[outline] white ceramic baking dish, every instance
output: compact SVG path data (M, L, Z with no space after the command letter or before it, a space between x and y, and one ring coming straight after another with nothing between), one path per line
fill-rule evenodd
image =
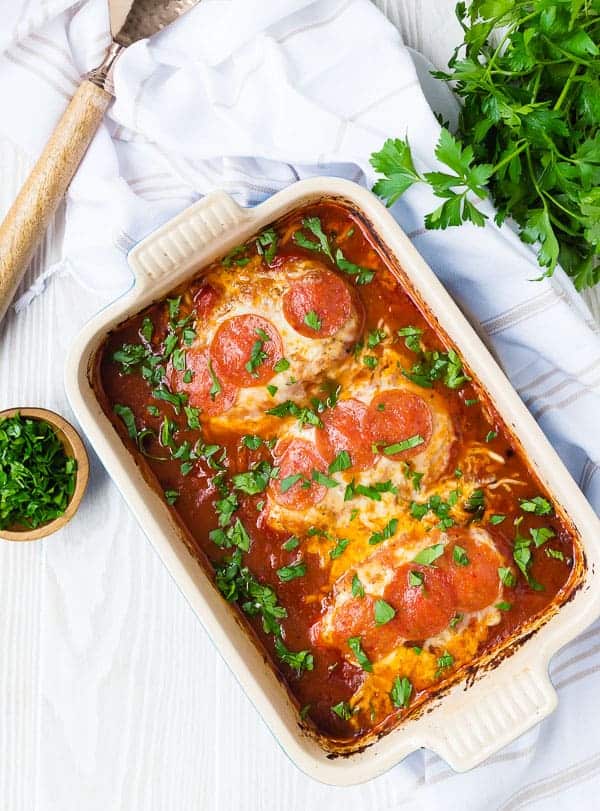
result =
M600 524L567 470L476 333L386 209L367 191L349 182L326 177L296 183L252 210L241 208L224 192L214 192L137 244L128 258L136 279L128 293L97 315L80 333L68 357L65 376L67 393L82 428L164 562L224 658L288 755L308 775L327 783L341 785L360 783L385 771L413 751L423 746L437 753L455 769L467 771L550 714L558 700L547 673L550 658L562 646L577 635L600 614L600 591L596 573L600 567ZM558 512L571 523L584 551L577 570L580 581L570 600L517 642L512 643L509 657L503 652L426 705L428 709L352 755L332 756L300 725L298 714L287 692L243 626L234 608L224 601L186 545L184 534L155 490L144 479L134 459L101 409L89 379L95 353L109 331L275 220L294 209L324 198L338 198L360 211L420 304L436 319L488 393L501 417L515 434L537 475L552 497Z

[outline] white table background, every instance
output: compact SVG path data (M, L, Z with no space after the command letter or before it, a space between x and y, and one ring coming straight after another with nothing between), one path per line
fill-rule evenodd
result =
M0 544L0 809L8 811L235 811L329 809L390 811L400 807L395 771L362 787L335 790L309 780L288 761L220 658L92 452L90 489L76 518L61 533L35 544ZM55 276L42 294L17 316L12 309L0 330L0 407L41 405L71 416L61 383L64 358L74 334L107 301L83 289L69 276ZM376 0L401 30L407 44L423 52L438 66L444 66L461 33L453 15L454 0ZM9 143L0 141L0 214L8 207L27 171L30 160ZM23 290L61 253L61 212L27 275ZM600 296L587 297L597 314ZM440 784L439 809L444 807L444 787Z

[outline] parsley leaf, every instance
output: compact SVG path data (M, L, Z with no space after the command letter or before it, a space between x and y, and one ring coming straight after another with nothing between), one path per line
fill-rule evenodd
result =
M320 331L322 325L322 321L318 315L315 310L309 310L304 317L304 323L310 328L315 331Z
M548 276L560 262L580 290L600 281L600 214L598 125L600 121L600 88L597 81L600 61L600 10L596 2L562 2L516 3L505 0L475 0L469 4L458 2L456 9L463 32L463 43L457 44L447 71L433 72L436 77L449 83L461 102L456 136L443 127L434 153L441 165L439 170L420 174L415 167L407 139L388 139L370 162L380 176L373 189L390 206L415 183L426 183L443 203L425 218L426 228L444 228L468 223L483 226L487 218L475 202L490 195L497 209L496 222L501 223L509 216L518 224L522 241L536 245L538 263Z
M321 222L318 217L307 217L302 220L302 227L310 232L317 239L317 243L310 239L300 230L295 232L293 236L294 242L301 247L311 250L321 252L327 256L333 263L334 261L328 238L323 231Z
M371 662L362 648L361 637L353 637L348 639L348 646L355 656L362 669L368 672L372 672L373 667Z
M394 680L390 694L390 698L394 706L399 709L408 706L413 690L413 686L407 677L402 677L397 676Z
M371 545L375 545L391 538L396 533L398 526L398 519L392 518L380 532L376 532L371 535L368 542Z
M395 609L384 600L380 599L375 602L374 610L375 624L378 626L386 624L392 620L396 613Z

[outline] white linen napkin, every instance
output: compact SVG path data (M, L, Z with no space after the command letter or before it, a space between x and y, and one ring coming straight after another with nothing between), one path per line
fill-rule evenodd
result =
M422 88L448 118L456 114L449 93L428 77L422 58L412 60L397 31L368 0L203 0L194 10L152 40L135 43L119 60L115 74L116 100L69 189L62 262L46 273L71 272L84 285L104 293L108 302L132 283L125 256L133 244L162 222L215 188L224 188L244 205L254 205L299 178L325 174L345 177L370 186L374 180L367 158L388 137L408 135L419 169L431 169L439 128ZM597 326L562 271L539 283L528 281L540 274L533 254L508 226L463 227L442 232L424 231L423 215L438 204L428 190L414 186L392 212L464 310L481 323L506 372L593 505L600 512L600 429L600 343ZM594 699L594 675L600 668L599 624L556 656L551 669L561 700L556 714L468 775L455 775L431 753L416 753L395 769L387 789L391 807L462 809L519 808L552 797L553 807L591 807L594 778L600 772L600 744L592 730L600 728L600 703ZM0 41L0 93L3 103L0 131L36 157L84 72L97 65L109 40L106 0L32 0L4 5ZM43 279L17 303L20 308L43 289Z

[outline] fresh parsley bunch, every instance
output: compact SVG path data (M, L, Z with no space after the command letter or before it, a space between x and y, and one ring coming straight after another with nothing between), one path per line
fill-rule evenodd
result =
M511 217L518 223L521 240L537 244L537 258L546 275L550 275L559 261L579 290L598 283L600 274L600 0L474 0L467 9L465 2L458 3L455 10L464 32L464 40L451 57L448 72L434 72L435 76L449 82L462 101L456 138L443 127L435 155L450 171L418 173L414 166L408 142L404 139L388 139L381 150L370 157L373 168L382 175L373 188L390 206L414 183L427 182L443 203L425 218L426 228L437 229L469 222L481 227L487 218L476 202L490 196L497 208L496 223Z

